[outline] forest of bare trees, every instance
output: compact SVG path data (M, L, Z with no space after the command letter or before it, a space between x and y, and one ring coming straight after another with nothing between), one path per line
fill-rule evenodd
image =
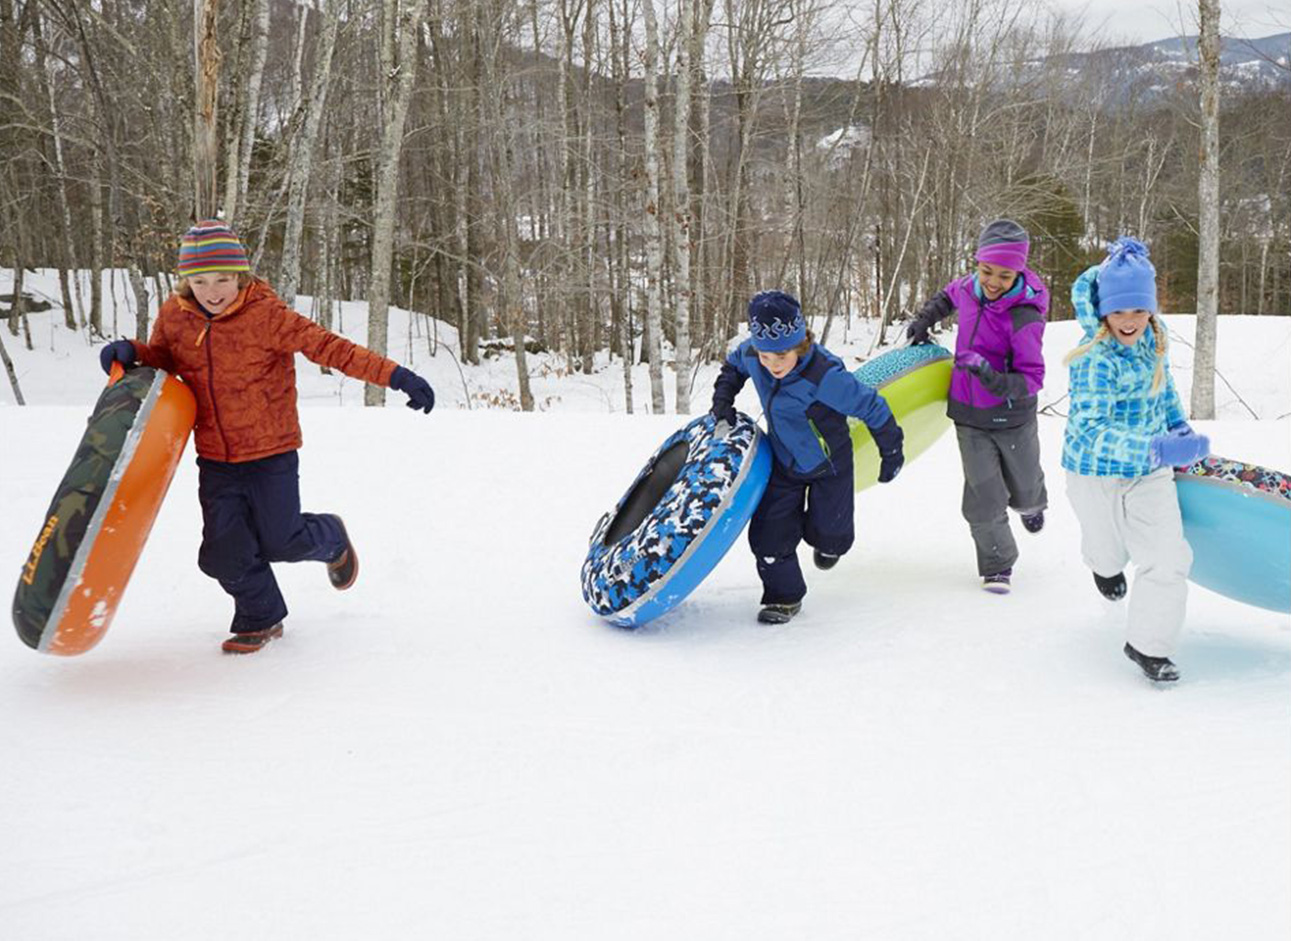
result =
M722 354L753 291L773 286L799 294L824 340L860 315L886 327L964 267L983 221L1012 215L1033 233L1033 266L1054 286L1055 317L1067 316L1069 282L1119 233L1151 243L1165 311L1196 311L1203 208L1199 204L1201 109L1195 68L1151 95L1133 83L1133 50L1093 52L1070 21L1037 18L1022 0L80 0L0 0L0 266L14 269L20 297L23 269L121 270L132 288L134 333L147 334L148 295L168 291L178 237L196 216L220 212L242 234L258 272L327 326L340 299L369 301L369 344L382 351L390 303L457 326L454 354L469 363L500 349L517 354L517 407L531 408L524 351L555 350L574 371L649 359L655 409L662 407L665 358L673 368L679 411L686 411L694 365ZM1275 83L1224 86L1220 109L1217 311L1253 315L1291 312L1291 75ZM100 279L62 278L67 327L105 335ZM20 337L25 314L12 303L8 331Z

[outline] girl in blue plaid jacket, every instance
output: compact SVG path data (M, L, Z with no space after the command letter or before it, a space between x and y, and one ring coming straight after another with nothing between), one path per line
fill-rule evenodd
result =
M1127 594L1124 566L1133 560L1137 572L1128 610L1128 636L1124 651L1153 681L1177 681L1179 673L1171 659L1184 618L1191 551L1184 537L1174 481L1174 466L1187 466L1209 454L1209 441L1189 426L1168 368L1166 331L1158 318L1154 270L1145 246L1132 238L1118 239L1103 262L1085 271L1073 285L1072 300L1086 340L1068 355L1070 408L1061 461L1067 473L1067 494L1080 523L1082 556L1103 596L1116 602Z

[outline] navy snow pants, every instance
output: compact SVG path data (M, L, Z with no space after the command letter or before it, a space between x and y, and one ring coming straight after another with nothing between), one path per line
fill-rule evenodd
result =
M273 562L332 561L346 548L345 536L335 517L300 512L298 452L292 451L253 461L230 463L199 458L199 496L204 522L198 565L204 573L216 579L236 604L231 630L235 633L258 631L273 625L287 616L287 608L269 564Z
M808 480L792 476L778 462L774 462L767 488L750 522L749 541L764 588L761 604L790 604L800 601L806 595L806 586L797 556L797 546L802 540L824 553L842 556L854 543L854 502L853 471L850 463L832 475Z

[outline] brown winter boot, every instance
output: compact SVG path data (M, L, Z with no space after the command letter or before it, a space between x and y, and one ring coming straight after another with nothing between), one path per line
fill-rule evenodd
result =
M257 652L272 640L283 635L283 625L281 621L269 627L259 631L235 633L223 642L222 647L223 651L227 653L244 654Z
M340 517L333 514L332 516L337 522L346 541L346 547L338 558L326 564L329 581L334 588L341 591L349 589L356 581L359 567L358 559L343 522Z

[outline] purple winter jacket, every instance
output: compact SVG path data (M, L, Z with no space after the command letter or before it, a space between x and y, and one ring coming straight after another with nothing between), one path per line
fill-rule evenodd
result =
M913 321L925 330L956 311L960 314L955 354L974 351L984 356L996 374L990 388L974 373L957 366L952 373L947 414L956 423L984 429L1018 427L1035 416L1038 390L1042 387L1045 369L1041 346L1050 292L1037 275L1024 268L1012 287L996 300L988 302L980 291L975 274L954 280L927 302Z

